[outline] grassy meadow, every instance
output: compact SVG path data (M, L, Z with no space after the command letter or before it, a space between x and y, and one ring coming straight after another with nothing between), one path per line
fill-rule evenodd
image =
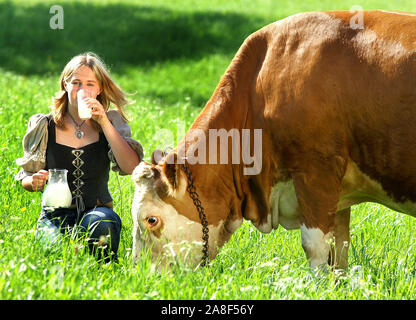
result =
M115 211L121 216L123 223L119 253L120 264L101 265L79 248L84 245L67 238L61 250L47 251L35 241L34 232L40 211L41 193L27 193L14 178L19 169L14 161L23 154L21 142L30 116L35 113L47 113L51 98L58 89L58 78L67 60L82 52L93 51L102 57L109 67L113 78L135 100L128 110L133 137L142 143L145 151L145 160L149 161L153 150L167 145L170 139L157 133L168 128L176 138L178 125L188 128L212 94L221 76L244 39L262 26L298 12L319 10L348 9L355 5L368 9L392 9L416 12L415 0L372 0L368 1L314 0L301 1L253 0L142 0L40 1L0 0L0 295L1 300L52 299L399 299L416 299L416 220L370 202L353 208L351 218L351 247L349 253L350 272L341 277L333 273L318 278L310 271L301 244L299 230L287 231L282 228L263 235L247 221L235 233L210 266L194 271L179 266L168 272L152 271L149 255L144 255L136 267L131 260L132 236L131 208L133 184L129 177L110 176L110 190L115 200ZM64 8L64 30L53 30L49 27L50 7L57 4Z

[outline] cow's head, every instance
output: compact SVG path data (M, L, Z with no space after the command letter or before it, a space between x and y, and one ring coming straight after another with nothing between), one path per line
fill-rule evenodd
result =
M188 265L195 266L201 262L202 256L202 227L198 213L187 190L187 179L180 165L177 161L175 152L171 152L167 157L157 162L152 154L153 164L142 162L133 170L132 178L135 184L135 190L132 209L133 221L133 259L136 263L143 249L150 249L152 253L152 259L159 267L178 259ZM210 258L215 257L219 246L229 239L231 234L226 225L227 208L220 202L207 204L207 195L201 197L202 190L198 190L206 211L213 211L222 213L208 216L209 236L209 252Z

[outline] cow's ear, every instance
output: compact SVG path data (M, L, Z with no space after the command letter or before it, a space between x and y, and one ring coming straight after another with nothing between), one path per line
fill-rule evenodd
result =
M171 153L167 155L164 162L162 167L162 171L164 174L171 188L174 190L178 187L179 183L179 176L178 178L179 170L179 166L177 163L177 154L173 152L171 152Z
M180 168L180 164L178 164L177 160L177 156L176 152L170 152L165 158L162 164L162 173L168 185L171 196L178 197L184 194L186 189L186 180Z
M164 155L165 155L163 151L158 149L157 149L153 151L151 158L152 164L158 165L157 164L162 160L163 160Z

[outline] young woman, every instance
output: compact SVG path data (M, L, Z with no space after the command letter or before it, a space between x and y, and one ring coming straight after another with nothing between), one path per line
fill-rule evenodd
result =
M143 158L143 150L141 144L131 138L131 131L121 108L128 103L125 93L114 83L100 58L91 52L73 57L65 67L60 78L60 91L53 99L52 111L48 114L35 114L30 118L27 131L23 139L24 156L15 161L22 167L16 177L27 191L43 191L48 178L48 169L68 169L68 182L72 195L72 204L70 208L60 209L50 212L42 209L38 222L37 231L42 237L50 242L61 241L61 234L70 227L78 226L79 230L88 235L90 252L95 253L97 242L108 239L107 248L104 252L106 261L117 258L121 227L120 217L113 211L113 200L108 189L110 163L113 170L122 175L130 174ZM83 120L79 117L78 110L79 99L76 95L82 91L88 92L88 97L81 98L91 111L91 118ZM117 110L109 110L110 103L114 104Z

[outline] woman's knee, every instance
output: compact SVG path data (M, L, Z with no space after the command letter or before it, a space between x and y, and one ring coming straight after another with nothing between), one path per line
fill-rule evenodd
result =
M119 245L121 228L121 220L115 212L109 208L105 207L98 207L86 213L80 223L81 232L86 233L89 244L90 253L96 254L97 248L102 248L106 260L110 259L108 256L109 252L112 252L112 257L117 261L117 253ZM102 257L99 250L97 258Z
M90 237L94 238L98 238L101 236L119 236L121 229L122 224L120 218L112 209L105 207L97 207L90 211L85 214L80 223L80 227L82 228L84 232L88 232Z

